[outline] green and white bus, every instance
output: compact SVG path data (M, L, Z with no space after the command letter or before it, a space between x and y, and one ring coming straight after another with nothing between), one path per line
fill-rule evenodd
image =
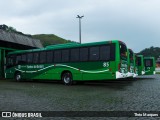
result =
M34 80L38 79L49 80L62 80L64 84L69 85L73 83L73 81L99 80L103 80L125 78L127 73L127 49L126 44L122 42L117 40L111 40L113 41L108 41L89 43L81 44L77 43L73 43L54 45L48 46L42 49L38 49L18 51L12 52L7 55L7 61L5 75L6 79L11 79L15 78L16 81L19 81L23 79L30 79Z
M155 74L155 69L156 65L155 62L155 58L153 57L144 57L145 73L145 75L151 75Z
M137 55L138 65L138 75L144 75L145 73L144 59L143 55Z
M126 50L128 51L128 72L127 77L133 77L135 73L134 71L135 67L134 63L135 57L134 52L130 49Z

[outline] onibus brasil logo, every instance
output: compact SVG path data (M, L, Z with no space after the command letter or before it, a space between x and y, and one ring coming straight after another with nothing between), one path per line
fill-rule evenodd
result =
M2 117L7 118L12 118L10 117L17 118L26 118L24 117L29 118L37 118L42 117L42 114L41 113L37 113L33 112L35 113L29 112L21 112L23 113L19 112L2 112Z

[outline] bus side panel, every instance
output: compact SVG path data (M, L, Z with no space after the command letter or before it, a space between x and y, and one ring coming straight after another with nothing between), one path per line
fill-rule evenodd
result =
M115 70L115 62L104 62L100 61L102 62L92 62L83 64L83 67L86 69L82 70L83 78L83 80L102 80L115 79L115 72L111 72Z
M69 71L67 72L71 72L73 79L74 80L80 80L82 79L82 75L80 71L78 70L79 66L78 68L79 65L76 63L72 63L68 64L64 63L62 64L58 64L52 65L52 67L48 69L42 71L41 73L39 72L40 73L36 75L33 79L40 79L55 80L61 80L61 76L63 73ZM49 65L47 66L44 67L47 68L45 67L50 67Z
M25 74L27 75L24 75L28 78L26 79L32 79L47 80L60 80L60 77L57 75L58 73L55 69L54 65L50 64L50 65L48 64L40 65L36 64L38 65L34 65L32 66L30 65L31 68L27 69L26 73Z

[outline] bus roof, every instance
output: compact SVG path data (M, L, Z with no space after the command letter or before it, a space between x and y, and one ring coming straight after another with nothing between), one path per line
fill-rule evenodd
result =
M47 50L61 49L64 48L70 48L74 47L74 48L79 47L83 47L87 46L85 47L95 45L100 45L112 43L118 43L119 42L125 45L126 45L126 44L118 40L111 40L109 41L104 41L98 42L84 43L83 44L77 43L69 43L63 44L51 45L47 46L44 48L37 49L25 50L20 50L11 52L8 54L18 54L28 52L33 52Z
M75 45L79 45L81 43L67 43L63 44L59 44L46 46L46 48L50 48L60 46L68 46Z
M128 50L133 53L134 53L132 49L129 48Z

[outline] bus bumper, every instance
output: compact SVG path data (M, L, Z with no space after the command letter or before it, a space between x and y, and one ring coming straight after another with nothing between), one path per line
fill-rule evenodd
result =
M116 79L125 78L125 74L123 73L121 73L117 71L116 74Z
M134 73L128 72L127 75L127 77L133 77L134 75Z
M141 72L143 76L145 73L144 71Z
M133 78L137 77L138 75L139 74L135 74L134 72Z

